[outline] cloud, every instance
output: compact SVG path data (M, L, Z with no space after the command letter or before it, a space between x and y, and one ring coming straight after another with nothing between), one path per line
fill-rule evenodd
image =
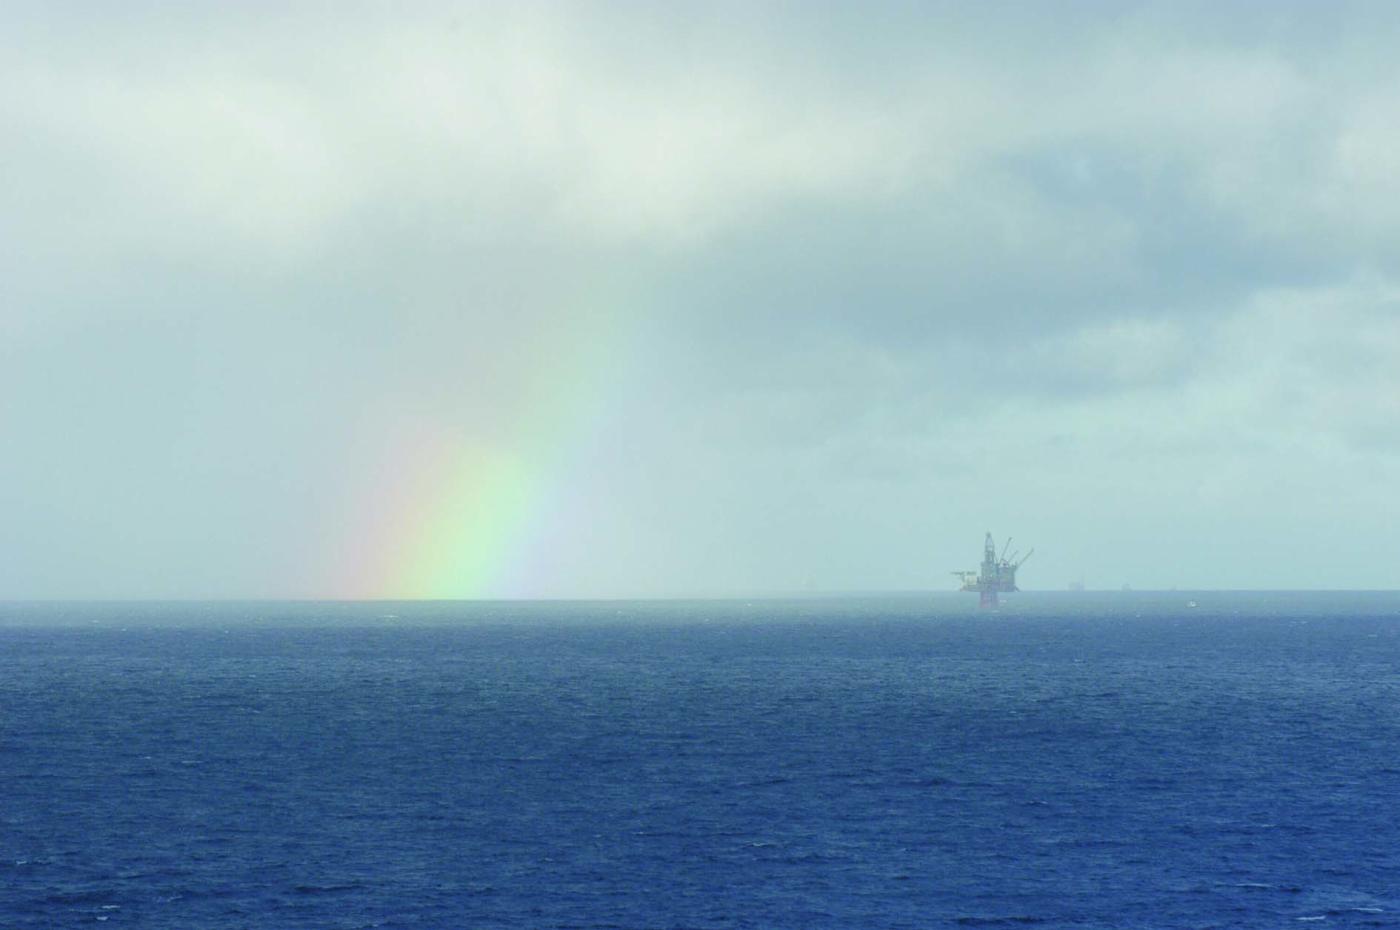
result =
M24 454L1 465L14 590L61 591L62 565L84 560L88 591L164 592L160 564L184 566L184 591L283 592L325 568L311 556L392 473L393 444L425 423L531 456L554 413L588 403L589 438L568 454L587 528L555 527L547 594L800 586L915 586L961 549L928 553L931 542L1014 522L1048 540L1043 570L1070 577L1095 538L1168 525L1151 562L1181 565L1180 580L1222 580L1189 540L1231 522L1302 534L1348 522L1373 535L1331 566L1355 583L1395 573L1373 556L1395 467L1397 190L1395 23L1386 6L1236 8L1057 6L722 4L687 9L599 3L460 7L182 10L137 4L117 13L46 5L7 8L0 71L1 424ZM1305 559L1277 552L1243 581L1285 585ZM201 513L228 527L217 565L195 554ZM283 539L276 557L238 559L238 539ZM124 536L142 540L119 567L101 564ZM1101 570L1134 574L1126 545Z

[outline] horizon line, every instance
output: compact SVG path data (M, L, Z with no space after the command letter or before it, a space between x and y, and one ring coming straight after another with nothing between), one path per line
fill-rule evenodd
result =
M211 603L384 604L408 604L609 603L636 603L824 600L869 597L913 597L964 598L967 592L938 589L848 589L848 590L711 594L555 596L509 597L415 598L276 596L143 597L135 596L101 597L0 597L0 605L21 604L178 604ZM1059 596L1091 595L1292 594L1377 594L1400 593L1400 588L1128 588L1040 589L1021 590L1010 595Z

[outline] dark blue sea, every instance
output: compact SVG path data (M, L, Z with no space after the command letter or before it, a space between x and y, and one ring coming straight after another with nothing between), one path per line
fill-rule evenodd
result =
M1400 927L1400 594L1022 594L991 614L954 595L736 602L448 603L0 604L0 927L281 928L1265 928Z

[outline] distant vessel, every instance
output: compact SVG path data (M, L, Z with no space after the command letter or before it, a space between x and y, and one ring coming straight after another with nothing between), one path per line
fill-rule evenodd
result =
M1019 552L1014 553L1008 558L1006 554L1012 541L1009 537L999 557L992 535L989 531L985 536L984 555L980 572L966 571L952 572L962 582L961 591L975 591L980 594L979 607L984 608L995 608L999 605L998 594L1015 592L1019 590L1016 584L1016 572L1033 554L1034 548L1018 559Z

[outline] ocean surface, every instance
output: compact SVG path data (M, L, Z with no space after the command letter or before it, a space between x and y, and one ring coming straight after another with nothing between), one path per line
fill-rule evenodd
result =
M978 613L963 595L896 596L748 602L446 603L0 604L0 927L283 928L1265 928L1400 927L1400 594L1019 594L996 613Z

